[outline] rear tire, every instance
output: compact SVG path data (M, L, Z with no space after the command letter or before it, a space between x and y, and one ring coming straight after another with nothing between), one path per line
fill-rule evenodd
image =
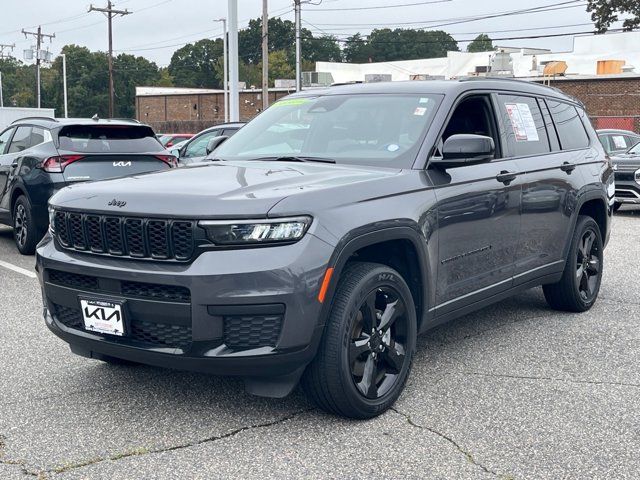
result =
M322 341L316 357L306 370L302 383L308 396L322 409L334 414L357 419L367 419L381 414L391 407L403 390L410 371L416 345L417 327L415 305L409 288L399 273L387 266L373 263L351 263L345 268L337 287Z
M557 310L576 312L583 312L589 310L596 301L599 291L602 277L603 261L603 245L599 225L589 216L579 216L571 243L569 253L561 280L554 284L544 285L543 290L546 300L551 307Z
M26 196L21 195L16 201L13 207L12 216L12 222L14 238L15 243L20 253L24 255L32 255L35 251L36 246L40 238L38 234L37 228L33 219L30 203Z

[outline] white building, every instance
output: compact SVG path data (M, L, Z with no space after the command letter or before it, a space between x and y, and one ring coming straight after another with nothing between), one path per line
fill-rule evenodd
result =
M566 75L595 75L597 71L597 63L601 60L623 60L628 71L632 72L631 67L636 67L636 72L640 72L640 32L626 32L597 35L574 36L573 50L565 52L552 52L541 49L502 47L497 47L511 55L514 77L530 77L539 75L541 71L531 71L535 62L538 66L551 61L565 61L568 67ZM393 81L409 80L418 76L429 76L449 79L473 75L489 66L494 52L469 53L465 52L448 52L447 57L441 58L358 64L327 62L316 62L316 72L329 72L336 83L365 81L365 75L391 75Z

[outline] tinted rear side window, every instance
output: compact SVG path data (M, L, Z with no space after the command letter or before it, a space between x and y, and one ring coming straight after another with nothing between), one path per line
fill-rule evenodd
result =
M562 149L566 150L586 148L589 146L589 139L581 118L581 114L575 106L568 103L546 100L553 119Z
M523 156L541 154L550 152L549 140L540 108L536 99L532 97L511 95L498 95L501 113L502 121L506 131L507 141L512 156Z
M58 134L59 140L59 148L63 150L84 153L137 153L158 152L162 151L162 146L155 137L154 131L150 127L142 126L79 125L63 127Z
M30 143L31 127L25 126L19 126L12 140L9 148L8 153L14 153L19 152L25 150L30 147Z

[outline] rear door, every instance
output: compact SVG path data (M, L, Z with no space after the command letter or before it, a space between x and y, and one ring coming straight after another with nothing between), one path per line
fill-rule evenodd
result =
M590 156L588 136L575 107L569 103L547 100L538 97L498 95L501 108L509 104L523 104L528 109L535 125L538 142L520 141L512 135L508 143L511 154L523 172L522 221L520 241L516 257L514 284L520 284L541 276L561 271L564 267L564 253L571 227L571 216L575 206L578 190L584 182L580 165Z
M64 177L67 182L98 180L163 170L171 168L171 160L156 138L151 128L141 125L70 125L61 128L58 133L58 149Z

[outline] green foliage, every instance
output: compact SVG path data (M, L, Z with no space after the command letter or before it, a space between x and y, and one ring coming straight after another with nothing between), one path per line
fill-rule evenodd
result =
M485 34L480 34L467 46L467 51L472 53L481 52L493 51L494 49L491 38Z
M378 62L445 57L448 51L459 51L457 43L447 32L437 30L432 31L397 28L399 29L374 29L366 40L359 33L349 37L346 41L343 54L346 61L355 63Z
M174 84L181 87L202 88L222 88L223 78L220 74L223 68L216 69L217 64L223 65L223 43L222 39L211 40L209 39L203 39L192 44L188 44L176 51L173 55L168 70Z
M591 18L594 22L599 33L605 33L612 24L618 21L620 16L624 16L623 28L626 30L632 30L640 26L640 1L636 0L588 0L587 11L591 13Z

